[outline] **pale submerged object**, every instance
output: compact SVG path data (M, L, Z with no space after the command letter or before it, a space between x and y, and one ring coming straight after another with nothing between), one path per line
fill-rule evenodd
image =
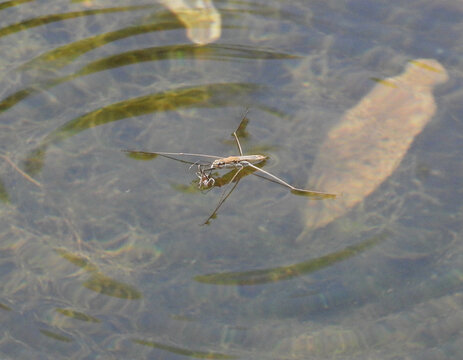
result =
M339 194L335 200L309 201L307 213L305 215L306 228L299 238L309 231L322 227L344 214L370 194L388 177L394 172L407 152L416 135L421 132L434 115L436 106L432 92L434 86L448 80L447 72L440 63L432 59L418 59L410 62L401 75L380 81L358 104L347 112L339 123L329 132L310 171L309 185L317 189Z
M193 42L200 45L204 45L212 42L221 37L221 15L214 6L211 0L161 0L162 4L171 10L186 27L188 38Z

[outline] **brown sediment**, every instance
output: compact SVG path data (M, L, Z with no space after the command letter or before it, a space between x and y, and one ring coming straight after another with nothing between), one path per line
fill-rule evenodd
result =
M329 131L310 172L309 184L311 188L342 195L333 200L309 201L308 208L305 218L306 228L304 233L324 226L341 216L371 193L388 177L395 171L414 139L424 128L434 115L436 106L432 91L434 86L448 80L446 69L434 59L418 59L410 62L403 73L397 76L379 81L373 89L354 107L346 112L339 124Z

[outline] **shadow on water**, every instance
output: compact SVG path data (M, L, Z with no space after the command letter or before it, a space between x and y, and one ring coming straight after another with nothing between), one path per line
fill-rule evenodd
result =
M387 238L387 234L379 234L356 245L350 246L340 251L308 261L286 266L260 270L200 275L194 278L197 282L218 285L253 285L277 282L308 274L333 265L341 261L348 259L361 253L378 244L382 241Z

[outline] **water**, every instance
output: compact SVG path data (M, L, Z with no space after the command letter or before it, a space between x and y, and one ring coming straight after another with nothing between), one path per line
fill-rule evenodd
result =
M220 38L209 44L197 45L217 36L217 30L185 31L186 22L161 4L138 1L43 1L8 1L0 4L0 126L0 230L1 315L4 332L0 342L0 357L20 359L91 358L181 359L186 358L292 359L459 359L463 321L461 236L462 232L462 75L461 70L463 7L457 0L408 2L330 1L214 1L214 26L221 25ZM271 157L264 168L298 187L305 187L318 149L329 129L376 84L375 80L400 74L409 59L435 58L448 70L450 80L434 90L438 110L431 122L417 138L396 171L374 193L345 216L308 235L304 241L294 241L304 229L307 198L291 194L287 189L253 176L245 176L208 226L201 226L217 204L223 189L215 188L205 194L196 190L194 170L188 165L162 158L143 161L127 157L120 149L233 155L237 151L230 135L236 129L246 108L250 122L241 144L246 153L265 153Z

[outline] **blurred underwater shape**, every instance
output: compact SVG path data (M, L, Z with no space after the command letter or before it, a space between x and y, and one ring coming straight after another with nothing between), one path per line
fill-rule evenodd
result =
M215 41L220 38L222 22L220 13L214 6L212 0L161 0L161 3L170 9L186 27L188 37L192 42L200 45L204 45Z
M340 194L338 198L328 202L309 202L305 216L306 228L297 239L300 240L310 231L323 227L344 214L373 192L396 170L415 138L425 127L435 114L436 106L432 91L435 86L446 82L448 78L447 71L440 63L432 59L418 59L410 61L403 74L377 82L373 89L354 107L346 112L341 121L328 132L311 169L309 184L323 190Z

